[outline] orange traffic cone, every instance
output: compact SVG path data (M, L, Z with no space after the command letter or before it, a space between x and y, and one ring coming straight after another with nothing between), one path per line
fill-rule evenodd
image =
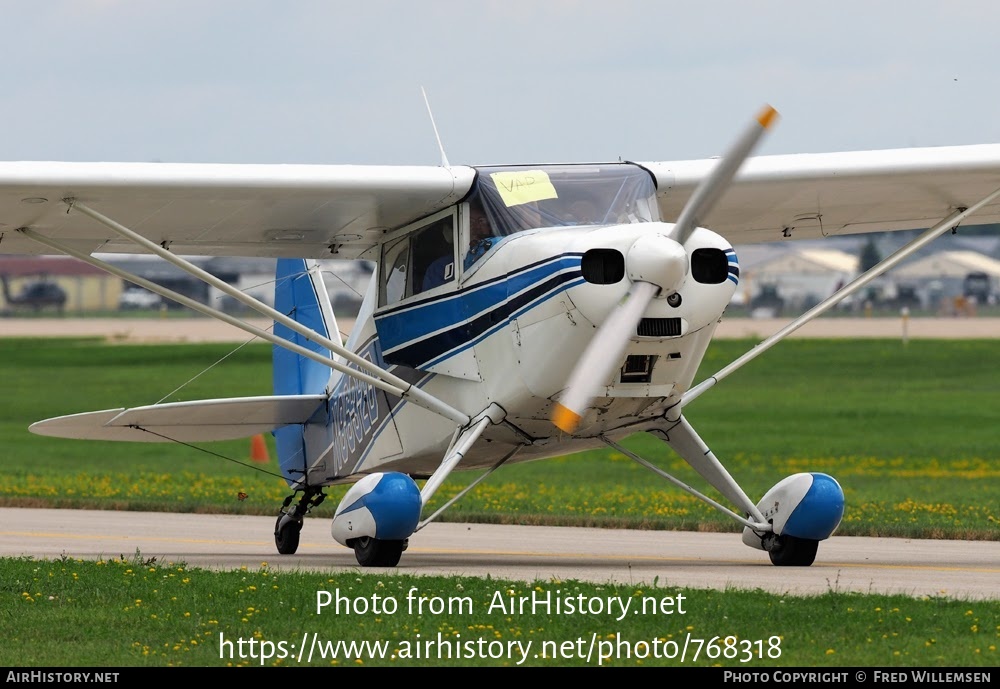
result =
M264 463L269 462L269 455L265 439L262 434L258 434L252 437L251 444L250 459L255 462Z

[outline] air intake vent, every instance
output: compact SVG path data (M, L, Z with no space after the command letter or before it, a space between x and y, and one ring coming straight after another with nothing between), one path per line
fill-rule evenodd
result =
M625 275L625 260L621 252L613 249L591 249L582 255L581 264L582 277L588 282L594 284L614 284L621 281Z
M681 333L681 318L645 318L640 321L637 330L637 335L641 337L660 337L679 336Z
M629 355L626 359L625 365L621 369L620 379L622 383L650 383L652 371L657 358L657 355Z

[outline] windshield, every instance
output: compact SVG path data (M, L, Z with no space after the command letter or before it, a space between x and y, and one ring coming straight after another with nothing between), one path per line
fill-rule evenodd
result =
M472 196L478 197L498 236L533 228L586 224L620 224L659 220L655 198L655 184L650 174L641 168L630 164L603 165L517 166L479 168Z
M530 229L578 225L607 225L659 221L654 179L646 170L631 164L616 164L590 165L504 166L480 167L469 198L470 234L464 253L467 268L501 237Z

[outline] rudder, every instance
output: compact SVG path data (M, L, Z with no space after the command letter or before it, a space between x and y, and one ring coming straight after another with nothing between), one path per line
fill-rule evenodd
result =
M275 287L275 309L308 328L337 343L342 341L318 262L301 259L278 259L276 264ZM334 371L330 367L277 345L272 346L272 381L275 395L321 394L327 392ZM274 433L280 469L289 485L294 485L304 477L306 469L306 456L304 438L304 425L296 424L277 429ZM290 328L275 322L274 334L326 357L332 357L331 352L321 345L310 341Z

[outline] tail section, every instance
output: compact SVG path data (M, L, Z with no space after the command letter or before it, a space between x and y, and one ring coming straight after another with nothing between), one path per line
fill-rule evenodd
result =
M278 259L276 266L275 309L287 315L299 323L336 342L342 342L327 291L317 262L300 259ZM334 371L330 367L275 345L272 354L274 395L307 395L327 393ZM280 469L289 484L293 485L305 477L306 459L303 423L282 427L274 432ZM276 322L273 333L287 340L328 357L332 356L329 350Z

